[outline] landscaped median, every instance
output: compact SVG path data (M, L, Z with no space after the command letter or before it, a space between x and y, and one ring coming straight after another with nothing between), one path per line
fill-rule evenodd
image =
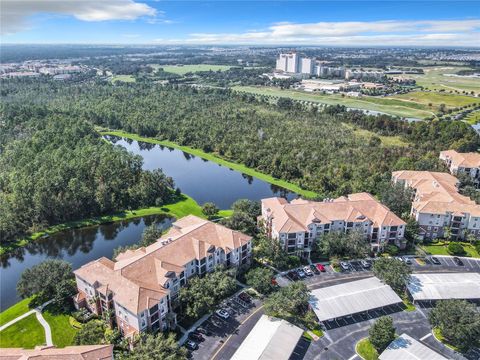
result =
M161 145L172 148L178 149L185 152L213 162L256 178L291 191L308 198L314 198L319 195L315 192L303 189L297 185L283 180L278 179L248 167L244 165L228 161L214 154L205 152L201 150L177 144L171 141L165 140L160 140L153 138L144 137L134 134L121 131L112 131L100 131L100 134L107 135L116 136L138 141Z
M430 255L436 255L455 256L449 252L448 245L452 242L446 241L439 241L437 242L433 242L419 245L420 248ZM480 258L480 255L475 246L467 242L454 241L454 243L459 245L463 247L465 254L462 255L458 254L457 256L465 256L475 258Z
M189 196L182 194L177 202L157 207L152 207L141 209L124 211L119 213L69 222L52 226L44 230L34 233L28 237L4 244L0 245L0 255L7 253L19 247L25 246L29 242L51 235L58 232L70 229L98 225L103 223L107 223L125 220L152 215L168 215L173 217L180 218L191 214L205 218L200 205ZM227 217L232 214L232 210L219 210L218 217Z
M357 343L355 349L357 353L362 359L367 360L377 360L379 355L377 351L374 347L370 342L368 338L364 338Z

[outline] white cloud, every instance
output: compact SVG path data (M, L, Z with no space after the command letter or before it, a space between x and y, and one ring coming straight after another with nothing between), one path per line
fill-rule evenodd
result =
M156 42L166 43L207 44L231 44L300 45L338 45L373 46L377 45L406 46L480 46L480 19L471 19L469 20L444 20L402 21L390 20L367 22L342 22L290 23L286 22L273 24L265 30L249 31L242 33L191 33L188 38L171 40L157 39Z
M30 16L37 14L47 14L70 15L80 20L92 22L95 21L118 20L133 20L143 16L155 17L158 13L157 10L143 3L137 2L133 0L2 0L0 19L1 27L1 34L9 34L28 29L30 26L28 21Z

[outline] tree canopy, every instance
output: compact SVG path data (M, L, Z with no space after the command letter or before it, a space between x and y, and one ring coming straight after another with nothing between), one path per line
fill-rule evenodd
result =
M398 293L401 294L405 291L407 282L410 278L412 271L410 267L406 264L398 259L392 258L387 258L381 257L374 262L373 269L373 273L380 279L390 286Z
M393 319L388 316L384 316L376 320L372 326L369 331L369 339L370 343L374 346L376 350L380 353L395 339L395 329L393 325Z
M145 334L141 336L139 341L136 343L134 348L130 351L117 354L114 356L120 360L180 360L187 359L187 350L183 347L179 347L174 333L164 334L160 333L155 335L151 334Z
M317 245L322 253L330 257L337 257L360 258L365 256L370 250L370 246L368 241L362 232L358 231L353 231L346 233L335 231L333 231L323 235L319 238Z
M293 317L297 317L302 315L308 310L308 301L310 297L310 292L304 282L293 282L273 293L265 300L264 305L265 313L269 315L287 319Z
M273 271L268 268L262 267L258 267L252 269L247 272L245 276L247 284L262 294L266 294L270 293L273 289L272 283L271 281L274 274Z

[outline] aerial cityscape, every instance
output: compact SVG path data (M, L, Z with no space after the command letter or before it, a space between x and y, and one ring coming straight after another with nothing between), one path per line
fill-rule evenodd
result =
M2 0L0 15L0 360L48 359L197 360L480 360L480 1L308 1Z

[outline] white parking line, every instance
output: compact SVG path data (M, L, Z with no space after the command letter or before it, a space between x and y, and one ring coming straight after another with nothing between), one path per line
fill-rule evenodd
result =
M432 336L432 333L431 332L427 334L421 338L419 339L422 341L426 339L431 336Z

